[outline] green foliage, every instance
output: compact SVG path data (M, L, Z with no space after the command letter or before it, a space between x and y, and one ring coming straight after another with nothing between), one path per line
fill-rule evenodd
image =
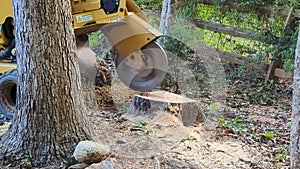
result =
M121 130L126 128L126 126L124 125L120 125L119 128Z
M89 35L89 45L92 49L96 49L97 50L96 53L100 55L99 57L103 59L106 57L107 53L109 53L111 48L111 44L110 43L107 39L102 32L98 31L96 32L94 32Z
M198 140L193 136L188 136L186 140L191 141L193 141Z
M201 0L189 1L180 9L179 17L186 18L196 18L221 24L233 26L244 29L252 30L256 32L255 37L266 43L259 42L254 40L245 39L223 34L217 33L207 30L203 30L204 34L203 43L209 46L215 47L226 51L230 51L242 55L256 59L255 63L247 63L250 64L256 64L262 62L266 62L268 63L274 59L282 58L284 62L284 67L286 71L292 71L294 63L294 52L297 39L298 28L289 33L284 30L284 26L286 17L278 16L273 15L269 16L252 12L246 13L238 11L234 9L228 9L224 10L220 5L211 6L200 4ZM238 4L238 8L244 9L255 8L259 6L266 5L276 9L276 6L284 6L287 8L294 6L299 6L299 1L293 0L287 2L283 0L274 1L270 0L237 0L231 1L223 0L220 2L226 2Z
M286 163L278 162L280 163L276 163L275 166L277 168L281 168L286 165L284 164Z
M217 103L214 103L210 105L210 111L208 112L212 113L216 113L219 106Z
M182 59L186 60L187 58L188 52L189 54L192 50L184 43L175 38L173 38L169 36L165 36L165 37L161 39L161 42L165 50L169 51L177 56Z
M230 104L236 107L239 106L243 106L241 102L243 101L251 104L266 105L271 105L276 103L284 98L291 99L291 91L290 84L286 83L278 84L271 80L265 83L265 78L264 74L259 71L255 71L247 67L249 67L246 62L245 65L239 66L234 66L233 64L225 63L224 66L226 71L226 79L228 79L229 85L233 87L227 88L227 94L231 96L228 100L228 104ZM236 100L241 100L237 103Z
M146 122L142 121L139 121L135 122L132 126L130 130L133 131L144 131L145 127L147 124Z
M299 5L299 2L296 0L288 0L290 1L282 0L275 0L277 1L273 0L235 0L232 2L238 2L239 4L239 5L243 6L254 7L260 5L268 5L275 6L277 2L278 4L279 5L280 5L288 7ZM225 1L227 0L223 0L221 1Z
M135 2L140 8L145 9L157 10L161 10L162 6L162 4L163 0L135 0Z
M150 136L151 135L156 136L156 132L155 129L152 128L146 131L146 135Z
M170 24L168 30L168 36L178 39L182 43L183 43L190 48L196 49L199 45L203 44L203 40L205 39L205 35L201 29L194 26L184 19L179 18L175 18Z
M106 42L106 38L99 30L98 32L94 32L90 34L89 39L89 44L91 48L100 45L98 44L102 44Z
M284 163L288 160L290 153L290 149L289 145L286 144L281 147L280 148L281 153L277 154L274 159L275 159L276 163L276 165L275 163L276 168L281 168L286 164Z
M193 49L187 44L182 41L180 41L176 38L170 37L171 36L166 36L162 38L160 42L165 50L169 52L166 52L171 55L169 63L173 64L169 66L169 70L173 73L172 76L168 75L166 77L162 84L162 87L168 87L170 85L177 86L175 92L174 89L176 88L170 88L174 90L169 90L166 88L163 89L180 94L179 93L183 94L189 97L206 96L210 89L210 78L208 73L204 64L201 60L196 61L194 57L193 58L194 53ZM194 83L195 84L191 89L191 85L179 86L178 85L180 82L181 77L180 76L188 73L188 78L185 79L190 82L190 84ZM196 86L201 90L194 90ZM193 44L196 43L189 41Z
M246 133L248 129L245 126L242 119L236 118L232 119L231 122L227 121L225 118L221 118L220 120L220 124L224 127L230 129L235 133L241 134L241 135L245 134L245 131Z
M22 168L32 168L32 165L29 159L27 158L23 159L22 158L20 165Z
M250 16L245 16L245 14L242 14L236 11L232 10L225 11L221 10L219 6L214 7L201 4L198 4L197 15L196 17L202 20L212 21L217 23L221 23L221 24L234 26L245 29L254 29L253 27L257 25L258 19L251 19L257 15L254 14L247 14ZM227 51L231 51L241 55L245 55L246 56L251 55L260 51L256 46L260 46L262 44L255 41L223 34L217 33L207 30L203 30L204 34L204 43L209 46L215 47Z
M141 120L139 120L132 124L131 128L130 126L130 131L140 131L144 132L147 136L156 136L156 130L153 128L149 128L145 127L147 126L147 123ZM119 129L121 129L125 128L125 126L121 126L123 127Z
M269 139L272 139L275 135L275 133L271 132L267 132L264 134L264 138L265 137Z
M198 0L189 0L184 3L186 4L182 6L178 14L179 17L184 18L188 18L195 17L197 14L197 5L195 4L198 4Z
M252 133L245 137L245 138L249 140L258 139L260 136L258 133L254 132Z

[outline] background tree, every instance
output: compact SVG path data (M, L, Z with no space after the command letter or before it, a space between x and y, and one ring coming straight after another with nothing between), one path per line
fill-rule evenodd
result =
M292 117L291 136L291 169L295 169L300 168L300 119L300 31L299 31L297 44L295 60L295 66L293 88L293 96L292 113Z
M164 0L163 3L161 15L159 29L160 33L161 31L165 36L168 33L167 28L168 28L168 24L169 24L172 13L171 0Z
M37 167L62 164L66 165L73 162L72 154L77 143L81 140L89 139L89 129L86 122L85 109L81 95L82 95L81 86L74 34L72 23L72 19L70 1L54 0L43 0L25 1L13 0L14 8L16 39L16 47L18 51L18 79L19 83L18 90L17 109L18 109L12 124L9 129L0 139L0 159L8 163L22 162L26 161L27 164Z

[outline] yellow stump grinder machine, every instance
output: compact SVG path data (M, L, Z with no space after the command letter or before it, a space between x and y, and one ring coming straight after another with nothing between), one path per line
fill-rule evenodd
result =
M142 91L147 91L152 90L159 85L166 75L167 67L167 57L164 51L156 41L162 34L149 24L145 15L139 7L131 0L70 0L72 9L74 31L76 36L85 36L90 33L100 30L108 39L118 54L115 60L116 70L119 77L122 82L129 87L135 90ZM0 115L8 116L12 117L16 106L16 93L17 83L16 66L16 55L14 30L12 0L6 0L1 3L0 10L0 71L1 75L0 80Z

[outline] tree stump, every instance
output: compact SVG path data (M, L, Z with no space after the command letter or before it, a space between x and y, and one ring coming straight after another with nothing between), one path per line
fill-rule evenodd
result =
M140 94L135 95L132 102L127 110L126 115L133 116L143 116L151 119L155 116L157 111L163 111L166 113L170 113L175 116L179 118L182 122L184 126L188 126L197 125L197 124L205 121L205 116L201 111L197 101L192 99L187 98L180 95L171 93L164 91L154 91L156 92L151 92Z

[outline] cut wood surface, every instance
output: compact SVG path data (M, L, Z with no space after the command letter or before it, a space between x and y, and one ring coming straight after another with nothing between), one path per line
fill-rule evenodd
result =
M151 92L145 93L141 95L135 95L141 98L150 100L154 101L170 103L194 103L198 101L188 98L187 98L177 94L171 93L164 91L153 91L155 92Z
M190 99L183 96L171 93L164 91L156 91L152 92L145 93L140 95L140 94L135 95L128 109L126 114L132 116L143 116L147 118L152 119L157 115L157 112L161 112L169 114L179 118L184 126L191 126L205 121L205 118L200 109L196 100Z

